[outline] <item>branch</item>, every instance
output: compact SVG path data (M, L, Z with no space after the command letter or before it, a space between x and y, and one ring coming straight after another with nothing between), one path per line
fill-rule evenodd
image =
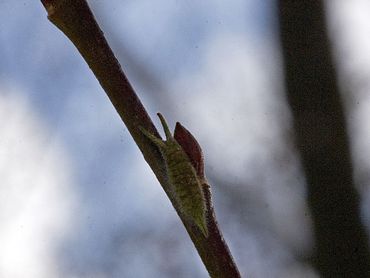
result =
M287 96L294 118L294 125L297 145L301 155L308 186L308 203L311 209L316 240L316 251L314 262L323 277L369 277L370 269L370 254L368 246L368 238L360 217L359 197L354 184L349 143L343 106L338 86L334 63L331 56L330 45L326 28L323 1L297 1L279 0L278 5L280 24L280 36L285 65L285 76L287 88Z
M48 12L48 19L66 35L76 47L87 63L108 96L139 148L148 164L149 164L177 212L185 227L211 277L240 277L239 271L223 238L215 217L209 186L204 186L204 194L206 199L209 236L205 237L182 213L170 188L163 159L159 151L145 136L140 130L139 126L158 137L158 133L146 111L123 72L119 63L116 59L85 0L40 0Z

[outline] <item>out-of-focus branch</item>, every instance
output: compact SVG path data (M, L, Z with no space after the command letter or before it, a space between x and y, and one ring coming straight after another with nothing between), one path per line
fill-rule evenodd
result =
M315 264L323 277L370 277L370 258L366 233L360 220L359 197L354 186L352 166L343 108L337 82L329 44L322 1L306 1L278 0L278 7L280 26L280 35L285 66L285 77L288 99L294 118L294 125L297 145L300 152L308 186L308 202L312 212L316 241Z
M159 136L149 116L123 72L120 65L116 59L85 0L41 0L47 11L49 20L61 30L74 44L93 72L103 88L143 154L168 196L189 234L199 254L211 277L241 277L219 229L215 216L211 200L211 194L208 187L204 188L205 197L207 202L208 237L204 237L200 230L188 219L184 216L168 183L164 162L157 148L144 136L139 127Z

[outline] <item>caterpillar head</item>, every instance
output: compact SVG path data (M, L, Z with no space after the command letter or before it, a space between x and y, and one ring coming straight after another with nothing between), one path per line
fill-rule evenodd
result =
M143 127L139 126L140 131L157 146L162 150L166 148L167 145L172 143L176 143L176 142L170 131L168 126L162 114L158 113L157 114L161 122L165 133L166 139L166 141L164 141L160 138L156 137L156 136L149 132L145 129Z

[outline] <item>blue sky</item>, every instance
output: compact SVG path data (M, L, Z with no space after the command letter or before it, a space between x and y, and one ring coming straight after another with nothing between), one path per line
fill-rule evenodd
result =
M7 225L0 233L0 245L7 243L8 260L0 264L0 276L17 277L61 277L206 277L206 273L187 235L156 180L100 86L72 44L47 20L45 10L39 1L15 1L1 0L0 5L0 104L2 141L0 146L5 184L0 210L0 217ZM158 127L155 112L163 112L172 128L177 120L192 131L204 148L208 177L212 183L217 215L222 229L242 273L262 277L316 277L314 270L299 259L310 254L312 239L309 214L305 202L305 190L299 162L289 139L291 117L284 99L280 57L275 30L274 1L241 0L223 1L164 0L158 1L94 1L89 3L131 82ZM370 63L365 53L367 41L363 39L369 24L364 18L364 1L354 1L350 4L339 1L330 5L330 25L338 44L337 55L341 58L344 51L353 59L339 59L344 81L349 70L366 80ZM368 147L369 132L359 120L367 115L368 97L364 93L353 96L362 103L354 111L349 104L355 154L361 158L357 168L359 173L366 172L369 164L361 155ZM336 26L349 26L339 36L335 35ZM358 39L357 49L350 41ZM368 195L364 187L364 201Z

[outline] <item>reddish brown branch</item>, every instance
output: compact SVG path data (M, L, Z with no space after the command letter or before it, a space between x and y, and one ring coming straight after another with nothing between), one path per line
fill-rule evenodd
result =
M206 239L182 214L168 185L163 160L158 150L147 139L138 128L140 126L154 134L159 135L144 107L123 72L119 63L116 59L85 0L41 0L47 11L49 20L56 26L72 41L91 69L106 93L140 149L168 196L189 234L199 254L211 277L241 277L217 224L212 205L209 187L205 186L205 193L207 197L208 215L208 225L209 235Z

